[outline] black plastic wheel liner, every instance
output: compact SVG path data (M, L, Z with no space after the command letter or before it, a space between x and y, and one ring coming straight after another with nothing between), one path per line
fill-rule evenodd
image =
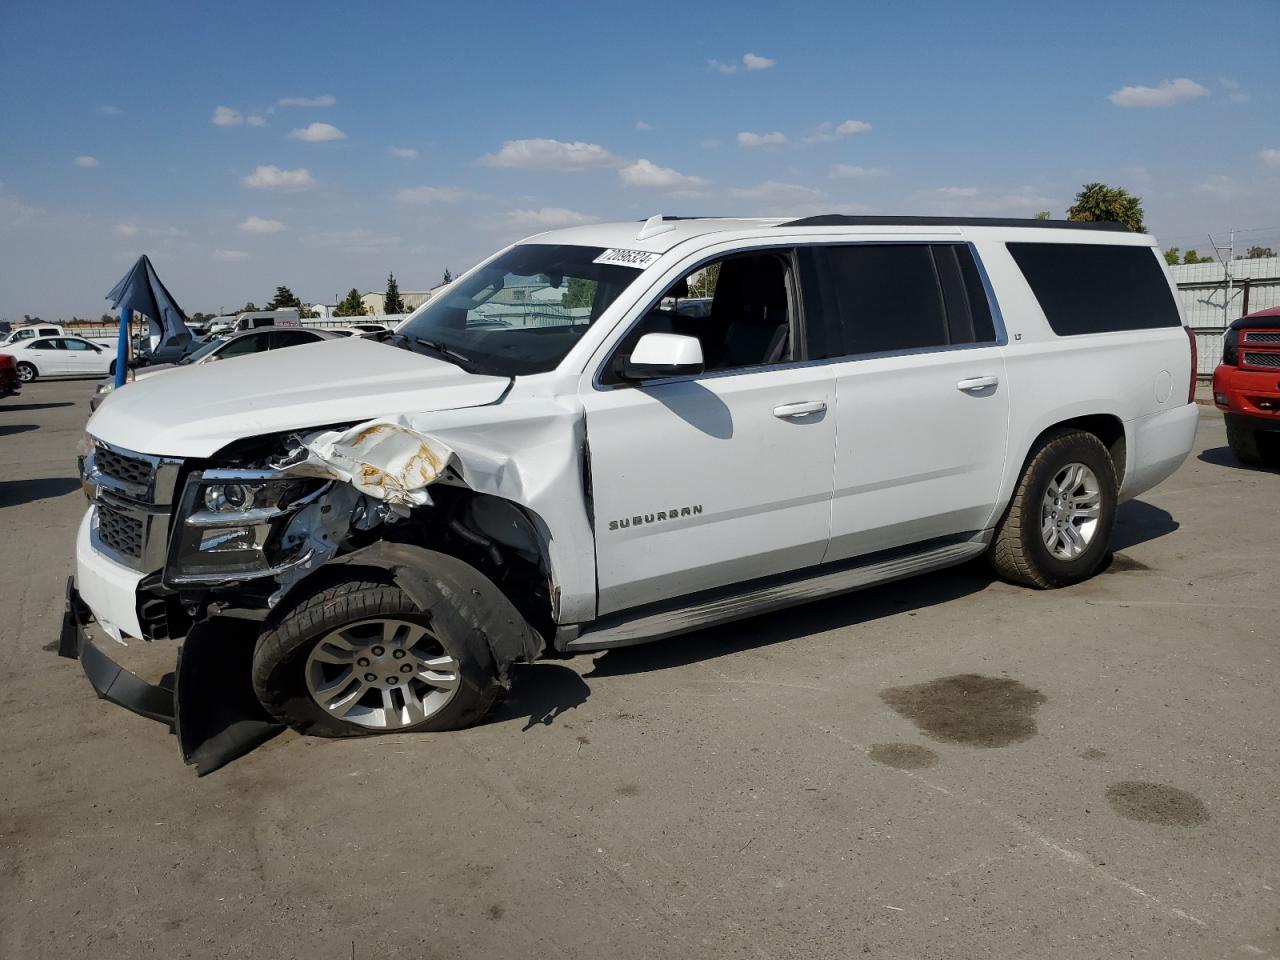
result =
M198 775L204 776L245 754L283 731L285 727L262 708L252 689L251 664L260 624L254 621L220 618L196 624L188 634L178 652L174 693L174 728L185 763L196 765Z

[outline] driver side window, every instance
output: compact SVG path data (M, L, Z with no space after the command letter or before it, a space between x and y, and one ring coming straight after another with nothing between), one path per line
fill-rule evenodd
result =
M620 374L640 338L649 333L669 333L694 337L700 341L706 371L741 369L781 363L793 359L794 317L790 293L791 258L786 250L734 255L703 264L670 286L637 324L629 331L615 351L601 380L608 385L623 382Z

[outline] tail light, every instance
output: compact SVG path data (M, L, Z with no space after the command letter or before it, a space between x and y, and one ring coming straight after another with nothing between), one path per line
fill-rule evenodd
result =
M1197 383L1198 361L1198 350L1195 331L1188 327L1183 327L1188 337L1190 350L1190 369L1187 404L1194 403Z

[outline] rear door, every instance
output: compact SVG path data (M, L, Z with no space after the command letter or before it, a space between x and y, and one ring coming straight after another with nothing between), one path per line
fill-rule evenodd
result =
M68 371L85 375L106 373L109 363L106 353L83 339L65 336L61 341L65 350Z
M54 376L65 375L74 372L70 367L70 361L61 338L47 338L37 340L27 348L31 355L31 360L36 366L41 376Z
M589 370L581 391L586 418L593 499L600 615L786 572L819 563L828 539L835 420L833 380L827 368L806 363L806 341L793 252L773 250L696 264L652 305L615 347L601 370ZM644 332L673 332L699 338L708 370L699 375L637 384L620 381L615 372Z
M835 561L933 540L975 533L991 523L1005 463L1010 403L1003 353L1003 329L971 246L963 243L896 243L833 246L825 249L828 289L834 294L842 358L834 364L837 439L831 541L825 560Z

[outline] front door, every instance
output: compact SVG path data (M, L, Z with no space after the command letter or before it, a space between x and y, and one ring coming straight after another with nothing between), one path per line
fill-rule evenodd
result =
M665 294L619 344L598 383L584 383L582 395L589 444L600 615L815 565L821 560L828 539L835 418L833 379L822 365L804 365L790 253L774 251L702 265ZM673 332L699 337L707 370L702 375L637 385L617 377L621 359L644 332Z

